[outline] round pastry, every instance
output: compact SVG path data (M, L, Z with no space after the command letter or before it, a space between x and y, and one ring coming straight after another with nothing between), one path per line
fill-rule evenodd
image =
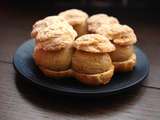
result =
M99 34L100 34L109 38L115 46L116 48L116 50L110 53L110 55L114 65L115 65L115 71L128 71L132 70L136 63L136 56L134 51L134 47L133 44L135 44L137 40L136 36L133 30L133 29L126 25L115 24L110 26L109 25L105 25L100 27L96 32Z
M108 53L114 51L115 49L114 45L105 37L102 36L98 34L87 34L80 37L74 41L73 45L75 48L76 49L73 55L72 60L72 69L75 77L83 83L90 85L99 85L108 83L111 79L113 75L114 69L111 59Z
M66 77L71 75L71 69L70 71L73 51L73 47L72 45L74 40L77 35L77 34L73 28L62 18L58 16L51 16L53 17L48 17L44 19L37 22L33 25L32 36L36 40L36 44L34 49L33 56L34 59L36 64L38 65L41 70L46 76L53 77Z
M53 37L56 37L61 36L62 38L62 35L67 37L67 36L72 38L71 40L76 38L77 36L77 34L75 30L73 30L72 26L68 24L64 18L59 16L50 16L48 17L47 17L43 19L36 22L33 26L33 28L31 34L31 35L34 39L35 38L37 44L37 42L41 42L46 41L49 37L49 39L53 39ZM66 39L67 41L71 39Z
M98 28L96 31L97 34L100 34L104 36L110 38L108 39L113 40L114 43L120 45L134 45L132 44L136 43L137 39L135 34L132 28L126 25L116 24L112 24L114 25L104 25Z
M118 19L114 18L116 17L109 16L105 14L101 13L102 14L98 14L91 16L92 17L88 18L87 22L88 26L88 31L91 33L96 33L97 29L102 26L104 25L108 25L117 24L119 23Z
M67 10L59 13L59 16L61 16L65 18L68 22L69 24L73 26L73 27L77 32L79 36L87 33L87 24L88 14L81 10L75 9L69 9L71 10Z

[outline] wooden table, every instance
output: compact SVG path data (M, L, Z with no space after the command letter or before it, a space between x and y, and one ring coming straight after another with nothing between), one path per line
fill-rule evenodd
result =
M150 61L150 73L147 79L139 86L126 92L116 95L98 99L92 99L72 98L74 97L66 98L66 97L44 92L43 90L39 89L27 82L17 74L13 67L12 62L12 58L15 51L17 47L25 41L30 38L30 33L32 24L37 20L45 16L44 14L39 15L34 12L29 14L25 12L10 10L0 10L0 120L77 120L132 120L160 120L160 54L160 24L153 19L148 20L144 19L133 19L134 17L129 18L125 19L120 19L122 23L126 23L134 27L136 33L138 37L139 42L138 44L143 50L147 55Z

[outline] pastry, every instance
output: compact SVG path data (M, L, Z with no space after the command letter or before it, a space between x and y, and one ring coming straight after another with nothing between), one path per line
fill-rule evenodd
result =
M131 71L135 65L136 63L136 56L134 50L134 46L132 46L136 43L137 39L135 34L133 30L133 29L126 25L115 24L110 26L108 25L104 25L97 29L96 33L100 34L109 38L115 46L116 48L116 50L110 53L110 55L114 65L115 65L115 71L120 71L118 72L125 71Z
M79 36L87 33L87 23L86 21L88 17L88 14L81 10L75 9L69 9L71 10L67 10L59 13L59 16L61 16L65 18L68 22L69 24L73 26L73 27L77 32Z
M50 16L48 17L47 17L43 19L36 22L33 26L33 28L31 34L32 37L35 38L36 43L38 42L42 42L47 40L49 38L55 37L61 35L63 35L71 37L72 39L76 39L74 38L77 37L77 34L75 30L73 30L72 26L69 25L63 17L57 16ZM55 34L52 34L53 33Z
M104 85L110 82L115 71L116 72L125 72L133 70L133 69L136 64L136 53L135 55L134 45L137 41L136 36L132 28L126 25L121 25L117 18L102 13L94 15L88 18L88 14L83 11L76 9L71 9L59 13L57 16L50 16L36 22L33 26L31 34L35 41L35 45L33 53L33 58L36 64L42 72L45 75L52 78L73 77L85 84L95 86L100 85Z
M111 59L108 53L113 51L115 50L115 46L105 37L101 36L103 35L95 34L86 34L76 39L73 44L74 48L76 49L73 55L72 60L72 68L74 76L83 83L90 85L103 85L109 82L111 79L113 75L114 69Z
M104 25L108 25L117 24L119 23L118 19L114 17L106 15L107 14L100 13L102 14L97 14L92 16L88 18L87 22L88 26L88 29L89 33L96 33L96 30L100 27Z
M62 17L56 16L51 16L37 22L33 25L33 29L31 34L33 38L35 38L36 43L33 54L33 57L37 65L46 76L53 77L67 77L71 75L72 74L70 69L71 67L71 62L73 51L72 43L77 35L76 31L72 28L72 26L67 23Z

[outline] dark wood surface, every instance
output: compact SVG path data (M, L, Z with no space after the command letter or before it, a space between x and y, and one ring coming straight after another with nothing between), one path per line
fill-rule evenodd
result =
M30 38L30 33L32 24L37 20L44 17L47 14L38 14L32 13L28 14L18 11L20 12L5 9L0 11L0 36L1 34L0 43L0 120L66 120L106 120L159 120L160 116L160 69L159 71L160 65L160 39L160 23L151 19L150 20L142 19L136 19L128 18L122 19L122 16L119 17L122 23L130 24L134 28L139 40L137 45L141 47L148 57L150 62L150 73L147 79L140 85L126 92L112 96L109 96L105 98L93 99L88 99L68 97L61 96L57 95L53 95L52 93L47 93L31 84L25 81L21 76L17 74L13 67L12 62L12 58L17 47L25 41Z

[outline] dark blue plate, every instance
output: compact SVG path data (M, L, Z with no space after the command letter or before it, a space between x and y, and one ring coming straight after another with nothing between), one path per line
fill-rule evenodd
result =
M68 95L88 96L103 96L113 94L131 87L139 83L146 78L149 72L149 63L146 56L145 55L140 49L136 47L137 63L133 71L125 73L123 73L115 74L110 83L104 86L92 87L84 85L80 83L75 79L73 78L55 79L49 78L43 75L40 70L36 66L32 57L32 54L34 46L34 42L33 40L29 40L20 46L17 50L14 56L13 62L16 70L23 76L34 83L46 89L54 92L63 94Z

